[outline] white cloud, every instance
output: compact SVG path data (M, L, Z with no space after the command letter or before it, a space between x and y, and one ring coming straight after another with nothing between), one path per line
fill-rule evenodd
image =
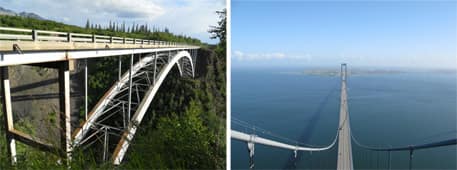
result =
M82 5L83 4L87 5L87 8L91 8L94 10L91 12L95 12L100 9L108 13L112 13L115 16L125 18L144 18L153 19L163 14L165 10L160 5L153 1L147 0L115 0L117 1L109 0L78 0L78 4Z
M292 61L309 62L312 60L312 56L309 54L301 55L303 54L295 55L287 54L279 52L267 53L245 53L237 50L233 52L233 58L239 61L273 61L271 60L280 61Z
M210 34L209 36L208 32L209 26L216 26L219 19L215 12L224 8L225 8L225 0L183 0L176 3L170 4L170 1L163 1L158 4L163 5L166 10L163 16L154 21L153 23L158 23L162 26L166 26L176 33L182 33L187 34L189 31L203 38L209 39Z
M279 59L283 59L285 58L285 54L281 53L269 53L257 54L259 53L246 54L240 51L234 51L234 57L239 60L270 60Z

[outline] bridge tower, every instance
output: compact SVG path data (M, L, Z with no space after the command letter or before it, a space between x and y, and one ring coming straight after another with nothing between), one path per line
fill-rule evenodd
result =
M347 64L346 63L342 63L341 66L341 73L340 71L341 76L341 80L345 82L347 77Z

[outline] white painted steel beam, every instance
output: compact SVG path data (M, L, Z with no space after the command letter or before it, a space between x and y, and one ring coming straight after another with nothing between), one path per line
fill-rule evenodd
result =
M180 51L174 56L172 58L159 73L158 78L153 86L149 88L149 89L145 95L145 97L141 102L137 110L133 116L131 122L129 123L127 131L123 133L121 140L118 144L113 154L113 164L118 165L121 163L124 156L132 140L136 132L137 128L141 122L144 116L160 86L174 65L183 58L187 58L192 64L192 59L187 51ZM191 63L192 70L194 70L194 67Z
M8 66L26 64L43 63L50 62L71 60L104 57L113 57L121 55L142 54L147 53L172 51L190 49L197 49L200 47L188 47L184 48L162 48L140 49L109 49L87 50L81 50L47 51L28 51L21 54L13 52L0 53L0 66Z
M78 146L80 142L93 124L102 114L104 109L114 98L121 90L123 84L127 84L129 80L129 72L127 72L122 76L121 80L115 83L102 98L95 106L90 113L89 112L88 118L84 123L81 128L75 130L73 144L76 146ZM140 70L145 64L150 62L155 58L153 57L144 57L141 61L137 62L131 69L133 75L134 74Z
M71 162L71 150L72 152L71 143L71 121L70 86L70 77L69 62L62 62L64 63L60 63L60 66L58 71L59 73L59 86L60 100L59 98L60 106L60 119L61 136L61 141L62 149L66 158L68 164L70 160Z
M3 67L1 68L2 87L3 107L3 111L5 123L4 125L6 130L7 150L10 156L10 160L12 165L16 164L17 160L16 153L16 144L15 140L11 134L9 132L14 130L12 107L11 99L10 86L10 82L8 72L8 67Z

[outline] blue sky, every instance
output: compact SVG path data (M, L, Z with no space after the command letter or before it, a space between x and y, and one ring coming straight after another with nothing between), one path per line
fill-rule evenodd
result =
M380 2L356 1L323 1L319 2L303 1L271 1L265 2L232 0L232 51L232 67L256 66L261 67L317 66L337 66L342 62L346 62L353 66L393 67L444 68L457 68L457 1L438 2L434 1L384 1Z
M25 11L35 13L45 18L61 22L75 25L84 26L87 19L103 25L109 25L110 20L121 23L125 21L127 26L131 26L134 22L140 24L147 23L152 26L167 27L174 33L183 34L198 38L205 42L213 43L217 43L217 40L210 39L207 31L210 25L217 25L218 17L214 11L225 9L225 0L127 0L40 0L0 0L0 6L4 8L19 12Z

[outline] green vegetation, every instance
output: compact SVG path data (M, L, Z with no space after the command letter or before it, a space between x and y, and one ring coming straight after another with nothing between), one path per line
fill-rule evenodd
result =
M185 35L177 35L170 33L167 28L161 29L157 28L153 28L152 30L145 25L136 25L132 26L132 29L128 28L128 30L124 29L116 28L120 26L113 26L114 24L110 23L110 25L106 27L102 27L100 24L96 24L89 27L84 28L72 25L69 25L53 21L47 20L38 20L36 19L18 16L14 16L0 15L0 26L5 27L10 27L23 28L43 30L49 30L63 32L81 33L113 36L134 38L167 41L179 42L203 46L207 46L199 40Z
M226 145L225 141L226 103L226 85L225 14L225 10L217 13L222 17L218 27L214 27L209 31L221 42L216 46L204 45L198 40L183 36L174 35L165 30L141 31L141 25L128 33L123 27L113 29L112 25L106 29L101 29L88 21L87 28L83 28L50 21L42 21L28 18L5 16L0 16L0 26L31 28L50 30L100 34L141 38L149 38L161 40L182 42L203 45L198 54L195 78L181 78L176 67L171 71L157 93L135 137L124 161L120 169L154 169L158 168L179 169L225 169L225 157ZM89 102L92 107L117 78L117 57L93 59L89 63ZM19 162L14 168L19 169L68 169L56 155L57 151L53 153L43 152L17 142ZM115 168L110 164L99 164L92 155L97 153L74 151L71 169L110 169ZM6 144L4 134L5 128L0 125L0 169L10 169L9 158L6 152ZM55 112L48 121L55 122ZM0 111L0 122L4 118ZM128 57L122 62L127 64ZM122 68L128 68L125 64Z

